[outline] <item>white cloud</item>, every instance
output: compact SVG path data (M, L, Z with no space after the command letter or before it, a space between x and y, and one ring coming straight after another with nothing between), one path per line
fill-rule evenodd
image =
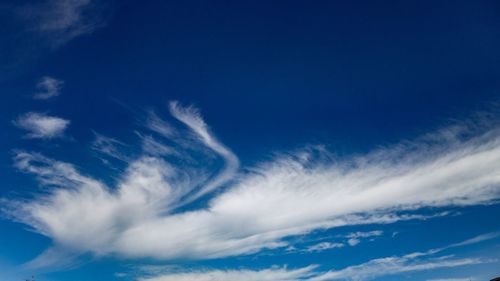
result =
M151 111L149 112L148 113L148 117L145 124L147 128L157 133L166 138L173 138L177 136L177 133L175 129L168 123L160 118L155 112Z
M192 129L201 142L225 159L225 164L224 169L191 196L185 201L190 202L212 191L216 188L222 185L234 177L239 167L239 161L236 155L229 149L221 143L209 132L209 128L202 118L198 110L191 106L186 108L182 107L176 102L170 102L170 111L173 116L187 126Z
M477 258L456 258L452 255L436 256L440 252L453 248L467 245L467 241L471 241L470 244L481 242L488 239L494 239L494 237L487 233L462 242L435 249L431 249L424 252L416 252L400 256L395 256L373 259L361 264L344 268L339 270L321 271L318 266L312 265L304 268L296 269L292 269L275 267L265 270L216 270L190 271L185 269L153 266L152 268L145 267L143 271L148 275L153 275L153 277L143 278L144 281L195 280L206 281L233 280L237 281L256 280L323 281L344 280L351 280L356 281L369 280L391 275L397 275L411 272L426 271L443 268L451 268L490 262L494 262L494 260L485 260ZM438 280L449 281L463 279L433 279L432 281ZM482 237L490 237L486 239L479 239Z
M100 1L94 0L46 0L32 4L26 5L21 8L19 13L22 18L28 22L31 30L38 33L50 40L53 47L59 46L79 36L91 33L98 28L104 25L103 6Z
M288 281L303 280L312 274L312 272L315 266L311 266L293 270L289 270L286 268L275 268L260 270L218 270L204 271L184 272L167 274L155 277L139 279L143 281Z
M113 255L131 258L145 257L165 260L181 258L190 259L207 259L254 253L262 249L289 246L282 238L309 233L314 230L357 224L390 223L400 220L428 218L413 212L424 207L460 206L490 203L500 197L500 138L497 130L466 138L440 134L433 136L434 142L425 141L398 146L394 149L382 149L372 154L336 161L324 160L332 157L320 157L324 152L285 155L236 175L235 170L238 163L236 156L211 135L199 113L191 107L184 108L172 103L171 114L189 128L200 146L206 147L225 161L223 170L207 179L205 167L183 165L181 160L170 162L159 156L144 155L130 162L116 186L108 187L100 181L80 174L73 165L45 158L37 154L22 152L16 156L17 166L22 170L35 174L42 184L50 184L55 186L49 193L27 202L11 203L17 211L17 219L33 227L35 231L51 238L56 246L97 255ZM204 205L179 211L178 207L224 184L228 185ZM209 159L201 158L200 163L209 163Z
M483 263L486 261L476 258L452 259L442 258L430 259L423 261L416 260L410 256L380 258L372 260L364 264L348 267L341 270L327 272L316 277L309 279L309 281L320 281L343 280L351 280L355 281L362 280L370 280L378 277L390 275L395 275L408 272L429 270L441 268L450 268Z
M443 268L450 268L485 263L493 261L479 258L456 258L452 255L436 256L435 255L449 249L477 243L488 240L497 238L496 233L486 233L461 242L438 248L428 250L424 252L416 252L400 256L396 256L374 259L359 265L350 266L340 270L333 270L318 274L307 281L322 281L345 280L351 280L355 281L375 279L382 276L395 275L408 272L421 271Z
M426 281L473 281L477 279L475 278L446 278L444 279L430 279Z
M312 266L296 269L279 268L273 267L269 269L261 270L216 270L194 271L185 271L179 270L169 273L160 273L153 277L141 278L142 281L204 281L262 281L266 280L281 281L318 281L351 280L355 281L377 279L375 278L391 275L396 275L404 273L437 269L442 268L449 268L480 264L481 263L488 262L476 258L450 259L446 257L434 258L430 258L426 260L419 260L412 257L412 255L398 257L391 257L375 259L362 264L345 268L341 270L324 272L318 271L316 266ZM460 281L464 279L435 279L446 281Z
M353 238L349 238L351 239L348 239L347 243L351 246L355 246L361 242L359 239Z
M37 84L37 89L41 90L40 91L34 94L33 98L35 99L44 100L60 95L60 91L64 83L63 81L49 76L45 76L41 78Z
M158 141L153 137L149 135L144 135L139 134L140 139L141 137L142 143L142 148L144 152L153 156L160 156L177 155L178 157L178 153L175 150L175 149L162 143Z
M344 247L344 244L340 243L323 242L313 245L310 246L305 249L306 252L321 252L330 249L336 248L340 248Z
M449 248L456 247L464 246L478 243L484 241L494 239L500 237L500 232L494 232L490 233L486 233L458 243L450 245Z
M126 146L123 142L94 132L95 138L90 147L95 151L99 153L125 162L129 161L129 157L125 155L122 151Z
M353 232L346 235L346 238L367 238L379 236L383 234L383 231L379 230L373 230L375 231L361 232Z
M351 246L355 246L360 243L362 238L369 238L379 236L383 234L383 231L377 230L373 230L375 231L363 232L356 232L350 233L344 237L348 238L347 243Z
M30 138L34 138L49 139L63 136L64 132L69 125L71 121L61 118L47 115L43 113L29 112L18 117L13 123L18 127L29 132L25 135Z

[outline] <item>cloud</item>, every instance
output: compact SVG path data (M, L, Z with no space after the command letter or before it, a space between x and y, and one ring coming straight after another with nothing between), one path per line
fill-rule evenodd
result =
M236 174L239 166L239 161L236 155L229 149L217 140L211 133L207 125L202 118L198 110L192 106L188 107L182 107L176 102L170 102L170 113L177 119L193 130L193 131L201 142L221 156L225 161L225 165L222 171L216 177L212 178L210 182L206 183L203 187L192 195L187 201L189 202L195 200L227 182Z
M359 239L354 238L350 238L347 242L350 246L355 246L361 242Z
M472 278L468 277L469 278L452 278L436 279L429 279L426 281L471 281L476 280L476 278Z
M365 232L358 232L348 233L350 234L346 235L346 238L348 238L347 243L351 246L355 246L361 242L361 239L359 238L367 238L379 236L383 234L383 231L377 230L373 231Z
M94 132L95 138L91 145L92 149L100 154L120 160L125 162L129 162L129 157L124 154L122 150L126 145L120 141Z
M346 238L367 238L379 236L383 234L383 231L379 230L373 230L375 231L361 232L353 232L346 235Z
M480 242L489 240L494 239L500 237L500 232L494 232L490 233L486 233L458 243L450 245L449 248L464 246L478 243Z
M416 260L410 255L409 256L395 257L391 257L375 259L363 264L352 266L336 271L330 271L319 276L309 279L309 281L320 281L343 280L351 280L355 281L360 280L371 280L382 276L393 275L409 272L429 270L443 268L448 268L479 264L486 262L478 258L450 259L439 258L422 261Z
M220 270L204 271L186 272L167 274L156 277L139 279L143 281L236 281L234 280L243 281L287 281L302 280L307 277L310 276L315 266L307 267L293 270L289 270L285 268L274 268L261 270L257 271L253 270Z
M47 115L43 113L29 112L18 117L13 123L17 127L28 131L26 137L31 138L49 139L63 136L64 132L69 125L71 121L61 118Z
M175 150L175 149L162 143L158 141L153 137L149 135L144 135L138 134L142 141L142 148L144 152L153 156L159 156L178 155L178 154Z
M51 238L56 247L102 256L112 255L128 258L151 258L163 260L181 259L207 259L255 253L261 250L290 246L286 237L306 234L316 230L350 225L391 223L401 220L429 218L418 213L420 208L462 206L493 203L500 197L500 140L498 131L492 130L481 133L467 129L439 132L422 140L381 149L370 154L335 160L328 152L312 150L281 155L274 159L237 173L237 158L231 151L214 137L196 109L173 103L169 107L173 116L188 128L189 134L181 134L175 130L157 130L182 148L182 136L187 137L189 145L179 155L206 149L224 160L222 169L207 168L212 158L203 153L195 155L199 165L186 164L182 159L172 159L147 153L127 162L127 167L115 185L110 187L89 175L83 175L71 164L47 158L32 152L19 152L15 158L17 167L21 170L35 175L42 185L53 185L47 194L36 196L31 200L11 200L10 206L17 211L16 219L30 226L37 232ZM185 205L193 200L214 191L218 187L224 187L201 204ZM358 239L368 234L355 233L352 239Z
M34 99L43 100L49 99L56 96L60 95L60 91L64 83L62 80L59 80L52 77L46 76L45 76L41 78L37 84L37 88L41 91L36 93L35 93L33 97Z
M421 261L415 260L410 257L404 256L400 257L392 257L375 259L363 264L349 267L336 271L321 272L316 270L317 266L311 266L297 269L277 268L273 268L262 270L216 270L194 271L184 271L169 273L165 273L152 277L139 279L143 281L182 281L186 280L193 281L255 281L267 280L280 281L318 281L351 280L355 281L362 280L369 280L388 275L397 275L403 273L430 270L442 268L449 268L479 264L485 262L480 259L473 258L457 259L438 258Z
M157 267L149 271L154 277L145 278L141 280L154 281L185 280L218 280L236 280L240 281L251 280L327 281L340 280L351 280L355 281L375 279L379 277L387 276L419 271L424 271L445 268L451 268L484 263L491 262L491 260L485 260L477 258L455 258L451 255L445 256L436 256L436 254L446 250L464 245L467 245L466 241L474 241L470 243L478 243L485 240L475 238L484 237L494 238L488 234L484 234L465 241L435 249L431 249L424 252L416 252L400 256L394 256L374 259L358 265L350 266L339 270L321 271L318 266L314 265L294 270L292 269L271 267L270 269L257 271L249 270L239 270L227 271L219 270L189 271L181 268L173 269L161 270ZM278 276L274 275L275 271L280 271L280 276L284 276L289 279L282 279ZM438 280L463 280L461 279L435 279Z
M171 138L177 137L177 131L168 123L160 118L155 112L151 111L149 112L148 113L148 117L146 121L146 127L152 131L153 131L166 138L173 139Z
M435 257L435 255L449 249L482 242L488 240L494 239L498 237L497 233L486 233L461 242L449 245L439 248L431 249L424 252L416 252L400 256L396 256L374 259L360 265L350 266L340 270L334 270L319 274L308 281L354 280L352 281L363 280L369 280L384 276L393 275L409 272L429 270L444 268L448 268L492 262L492 260L488 260L477 258L456 258L452 255Z
M306 252L321 252L330 249L336 248L340 248L344 247L344 244L340 243L323 242L313 245L310 246L305 249Z
M46 0L31 4L25 5L18 11L21 18L27 22L31 31L35 32L48 39L53 47L57 47L79 36L91 33L100 27L104 25L103 5L100 1L94 0Z

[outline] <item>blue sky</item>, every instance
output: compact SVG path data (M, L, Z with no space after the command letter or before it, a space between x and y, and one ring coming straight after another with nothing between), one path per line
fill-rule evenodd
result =
M75 0L10 1L0 1L0 131L0 167L0 280L23 280L34 275L41 281L86 280L133 280L135 274L143 281L230 281L423 280L488 280L500 274L500 133L499 129L500 45L500 4L496 1L255 1L151 1Z

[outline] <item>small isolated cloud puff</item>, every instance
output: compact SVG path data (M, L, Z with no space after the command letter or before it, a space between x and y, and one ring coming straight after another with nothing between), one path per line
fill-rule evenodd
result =
M63 81L49 76L45 76L41 78L37 84L37 89L39 89L39 92L35 93L33 96L34 99L40 100L44 100L52 98L57 96L60 95L60 91L64 83Z
M63 136L64 132L69 125L71 121L61 118L47 115L43 113L29 112L18 117L18 118L12 122L16 126L27 131L26 137L30 138L49 139Z
M348 239L347 243L351 246L355 246L361 242L359 239L353 238L349 238L351 239Z

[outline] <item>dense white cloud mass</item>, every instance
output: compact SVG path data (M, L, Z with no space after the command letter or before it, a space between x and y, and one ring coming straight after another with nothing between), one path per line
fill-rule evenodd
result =
M179 161L170 162L160 154L147 153L131 161L115 187L109 187L100 181L79 173L73 165L49 159L33 153L19 152L16 156L17 168L36 175L41 184L54 186L49 192L27 202L11 202L12 208L18 210L17 220L32 226L34 230L52 239L57 248L66 248L79 252L88 252L98 255L115 255L132 258L148 257L165 260L178 258L205 259L254 253L262 249L289 246L282 238L308 233L317 229L358 224L395 222L402 219L423 218L411 212L424 207L458 206L488 203L500 198L500 139L497 130L463 138L464 132L451 134L449 130L411 144L400 145L392 149L381 149L371 154L335 162L326 152L312 150L290 155L284 155L256 167L245 173L236 174L238 159L210 133L198 111L191 107L185 108L173 102L170 107L173 116L189 128L191 136L188 146L196 145L201 150L206 149L223 159L224 163L218 174L208 176L202 167L181 165ZM146 126L181 147L181 134L164 121L152 118ZM225 184L225 188L208 201L208 205L177 210L181 206ZM448 266L450 261L442 261L441 266Z
M45 100L60 95L60 91L64 83L63 81L52 77L47 76L43 76L37 84L37 88L39 89L39 92L35 93L33 97L34 99Z
M25 135L30 138L35 138L48 139L57 137L61 137L66 129L70 123L70 121L65 119L40 113L33 112L29 112L18 117L13 123L18 127L29 132Z

